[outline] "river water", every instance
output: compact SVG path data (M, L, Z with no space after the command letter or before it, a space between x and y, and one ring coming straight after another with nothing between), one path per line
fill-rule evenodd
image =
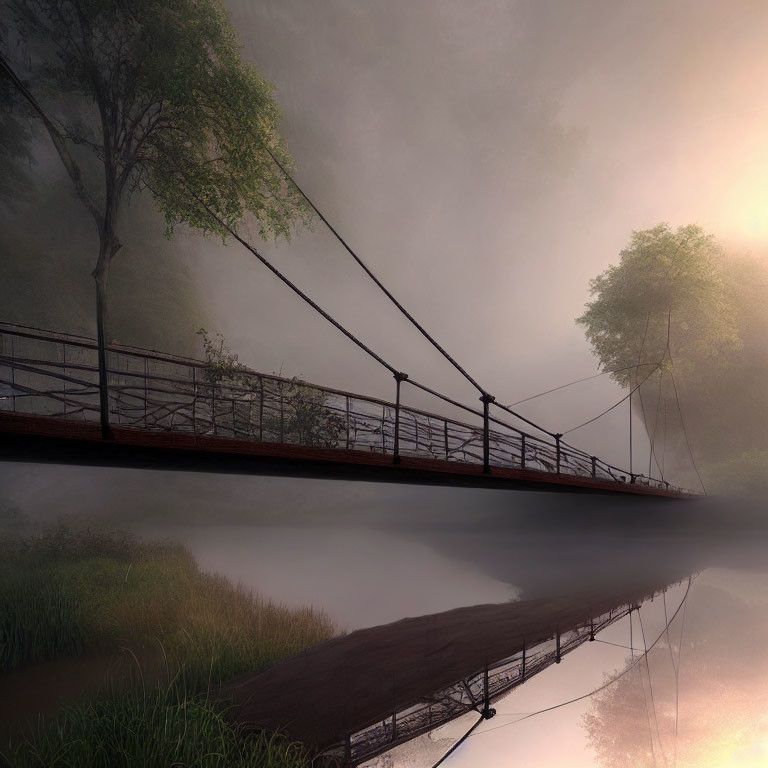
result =
M323 608L340 628L350 631L458 607L568 594L606 584L664 580L670 588L628 619L621 620L495 704L497 716L482 723L444 764L458 768L474 766L674 766L697 768L768 768L768 560L760 506L721 500L648 504L627 499L270 479L50 468L31 494L28 485L36 469L19 465L2 469L8 501L34 517L49 518L63 511L89 514L152 537L172 537L189 546L203 568L223 574L278 602ZM384 768L430 768L478 719L473 713L376 759L370 764ZM633 669L594 694L633 662Z

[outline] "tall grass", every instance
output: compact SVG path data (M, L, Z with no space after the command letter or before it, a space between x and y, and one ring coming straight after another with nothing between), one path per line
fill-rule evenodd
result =
M95 766L265 766L302 766L305 756L300 748L276 736L248 735L230 724L209 698L219 683L242 674L255 672L331 637L334 631L326 615L309 609L294 610L260 598L219 576L201 572L188 550L171 542L145 542L125 533L62 524L46 533L32 537L0 537L0 674L28 665L63 658L129 654L139 672L94 698L69 704L54 721L41 722L25 739L12 743L4 759L15 768Z
M61 526L52 532L33 538L0 540L0 674L30 663L75 656L102 654L129 648L143 663L161 662L172 679L182 670L184 683L191 690L203 690L213 683L260 669L331 637L334 629L326 615L310 609L291 609L260 598L219 576L201 572L188 550L171 542L144 542L125 533Z
M309 768L309 755L304 747L277 734L249 733L229 723L223 714L206 698L183 697L171 689L153 688L145 697L124 693L86 703L68 705L56 721L39 724L25 740L13 744L4 757L0 754L0 761L13 768L200 768Z

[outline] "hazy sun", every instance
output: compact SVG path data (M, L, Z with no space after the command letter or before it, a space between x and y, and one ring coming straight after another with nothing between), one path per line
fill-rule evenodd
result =
M732 236L753 241L768 241L768 163L758 162L750 165L735 182L725 196L723 216L724 224Z

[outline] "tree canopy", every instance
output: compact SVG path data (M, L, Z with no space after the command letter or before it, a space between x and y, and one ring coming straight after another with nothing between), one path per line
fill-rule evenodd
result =
M633 232L628 246L620 252L620 264L611 266L591 281L590 289L593 299L577 322L585 327L587 337L605 370L617 371L611 375L622 385L628 386L651 371L650 367L633 370L632 366L661 363L667 355L668 336L672 351L683 365L714 358L740 347L735 307L728 291L723 267L722 250L713 237L694 224L673 230L665 223L651 229Z
M118 203L125 190L149 189L170 228L184 222L202 231L227 234L203 206L234 228L248 211L256 217L261 236L288 236L295 217L307 215L305 204L272 161L270 151L284 164L291 162L277 131L278 110L271 86L241 59L235 33L223 8L214 0L6 0L22 50L29 56L29 91L39 86L42 97L34 95L53 125L47 127L60 133L71 163L79 164L71 146L88 149L105 168L104 192L101 196L85 181L77 193L92 213L103 218L105 206Z

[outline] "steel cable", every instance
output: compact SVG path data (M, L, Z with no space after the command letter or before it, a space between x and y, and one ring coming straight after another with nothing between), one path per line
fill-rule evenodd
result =
M422 335L483 395L487 392L432 336L410 313L383 284L331 224L315 204L298 184L293 177L274 155L269 148L265 147L272 160L327 227L334 236L368 276Z

